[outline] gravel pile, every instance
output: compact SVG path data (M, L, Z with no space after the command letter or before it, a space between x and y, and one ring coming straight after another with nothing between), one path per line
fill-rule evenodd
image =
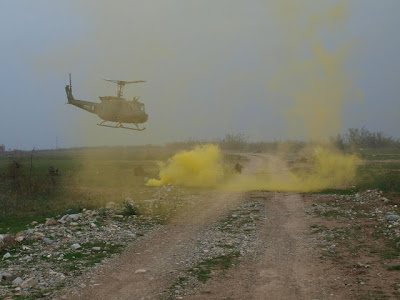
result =
M23 296L41 297L51 295L52 291L63 287L73 278L83 273L86 268L91 267L114 254L120 252L123 247L148 231L158 222L156 219L142 216L122 216L121 207L110 203L108 209L92 210L84 210L80 213L65 215L58 219L50 218L43 224L32 223L33 228L20 232L15 235L0 235L0 244L7 240L13 239L15 243L14 247L2 252L0 268L0 297Z
M350 221L349 225L361 219L367 221L376 222L376 228L380 228L379 232L389 240L399 240L400 236L400 210L396 202L384 196L382 191L376 190L365 190L367 191L357 193L350 195L318 195L318 198L326 198L326 202L313 203L306 211L312 216L319 216L333 218L337 220L341 220L346 224ZM317 227L312 230L316 233L321 232L323 241L328 247L324 249L335 254L335 244L330 244L330 241L346 238L346 228L337 228L331 229ZM395 247L400 249L400 242L398 242Z

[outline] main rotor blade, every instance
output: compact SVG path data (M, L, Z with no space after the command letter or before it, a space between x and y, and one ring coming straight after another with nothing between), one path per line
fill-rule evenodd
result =
M138 83L147 82L145 81L140 80L138 81L126 81L114 80L104 79L103 77L103 80L115 83L119 85L122 85L134 83Z
M124 81L125 84L138 83L142 83L147 81L138 80L140 81Z
M116 80L112 80L101 78L106 81L111 82L118 84L118 81Z

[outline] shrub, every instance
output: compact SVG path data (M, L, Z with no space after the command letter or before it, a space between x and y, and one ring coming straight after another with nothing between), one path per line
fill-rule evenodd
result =
M8 249L12 248L15 244L15 236L12 234L7 234L1 239L0 240L0 253L1 253Z
M335 137L331 138L331 142L340 149L353 148L355 147L360 148L373 148L396 147L400 147L400 141L386 135L382 131L376 132L372 132L368 130L364 127L360 129L356 128L349 128L344 134L339 134Z
M247 138L244 134L240 133L227 133L224 138L219 140L220 147L223 149L236 150L243 150L246 148L247 144Z
M134 205L132 201L126 200L124 202L124 206L123 215L128 216L135 215L139 216L140 214L139 210Z

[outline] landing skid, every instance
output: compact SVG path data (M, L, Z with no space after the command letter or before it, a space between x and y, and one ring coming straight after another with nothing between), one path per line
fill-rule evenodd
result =
M103 124L107 121L104 121L96 125L100 126L112 128L120 128L132 130L141 131L145 130L147 128L141 128L136 124L132 124L136 126L137 127L128 127L123 125L122 123L118 122L118 123L114 125L111 125Z

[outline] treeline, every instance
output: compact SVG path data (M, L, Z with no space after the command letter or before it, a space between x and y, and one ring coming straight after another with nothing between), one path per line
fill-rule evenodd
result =
M303 148L307 143L303 141L281 141L277 140L273 141L264 141L250 142L245 134L241 133L228 133L222 138L214 140L198 140L191 138L181 142L176 142L167 144L167 148L168 147L175 150L186 150L194 148L192 147L203 145L208 143L217 144L221 149L231 151L261 152L273 152L282 149L291 150L296 151Z
M245 134L239 133L228 133L222 138L215 140L197 140L192 138L181 142L176 142L167 144L168 147L177 150L190 149L196 146L211 143L217 144L224 150L258 152L271 152L282 149L289 151L296 151L301 149L310 142L289 140L285 141L278 140L272 141L268 141L250 142ZM343 133L337 135L337 136L329 138L329 143L342 150L349 150L357 148L400 148L400 141L386 135L382 132L372 132L363 127L362 129L354 128L348 129Z
M341 134L339 134L334 138L331 139L331 142L340 149L344 150L354 148L400 148L400 141L398 138L397 140L391 137L386 135L382 131L376 132L371 132L364 127L360 129L356 128L351 128Z

